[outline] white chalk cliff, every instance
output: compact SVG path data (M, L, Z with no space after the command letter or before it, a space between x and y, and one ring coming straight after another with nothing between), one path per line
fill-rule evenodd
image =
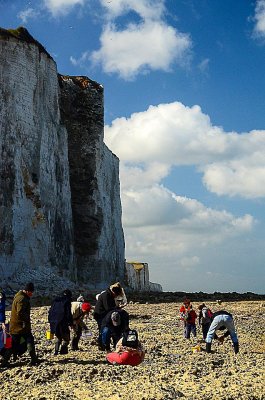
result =
M17 279L26 271L49 270L75 281L82 282L93 287L104 287L117 278L123 280L125 272L124 267L124 239L121 221L121 210L119 180L119 160L103 143L103 119L104 111L102 86L85 77L71 77L58 75L56 64L43 47L31 37L25 29L20 28L15 31L0 30L0 275L5 282Z

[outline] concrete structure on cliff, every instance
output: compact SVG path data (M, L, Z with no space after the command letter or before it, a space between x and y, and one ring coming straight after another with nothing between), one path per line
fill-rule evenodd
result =
M83 282L93 287L103 287L118 278L123 281L125 272L124 263L124 239L121 221L121 210L119 180L119 160L103 143L103 87L85 77L73 77L58 75L55 62L41 45L33 39L23 27L15 31L0 30L0 275L6 282L20 279L32 271L40 269L45 280L45 270L65 277L73 281Z

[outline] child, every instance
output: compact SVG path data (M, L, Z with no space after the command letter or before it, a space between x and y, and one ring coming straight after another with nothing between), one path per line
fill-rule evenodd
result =
M212 320L212 315L213 315L211 311L208 307L206 307L205 303L202 303L198 308L200 312L199 315L199 326L200 324L202 328L203 338L205 340L211 324Z
M190 339L190 335L192 331L193 336L196 337L196 321L197 315L195 311L193 309L191 303L189 299L184 299L183 304L180 308L180 319L183 320L184 324L184 336L186 339Z

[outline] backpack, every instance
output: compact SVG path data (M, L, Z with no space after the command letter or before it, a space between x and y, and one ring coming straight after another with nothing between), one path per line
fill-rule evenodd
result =
M137 348L139 343L138 340L138 334L136 330L134 329L129 329L131 330L127 330L123 333L122 340L122 345L127 347L136 348Z
M206 324L211 323L211 322L213 318L213 314L211 310L209 308L205 307L202 310L200 316L201 314L202 324Z

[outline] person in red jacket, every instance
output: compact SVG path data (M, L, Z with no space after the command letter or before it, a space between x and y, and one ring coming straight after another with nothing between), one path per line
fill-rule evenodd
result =
M192 305L189 299L185 298L182 305L180 308L180 319L183 320L184 324L184 336L186 339L190 339L190 338L191 332L195 338L196 336L196 321L197 315L195 311L193 310Z

